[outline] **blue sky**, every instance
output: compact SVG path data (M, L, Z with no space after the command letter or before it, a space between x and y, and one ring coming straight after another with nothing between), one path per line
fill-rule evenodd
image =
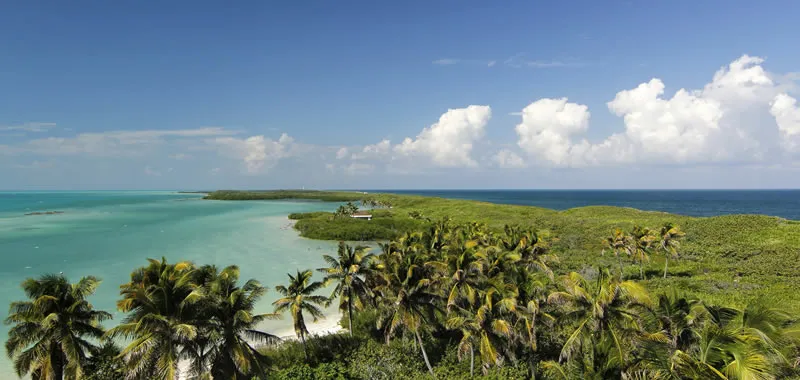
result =
M0 22L0 189L145 189L317 187L332 188L800 188L800 111L796 103L800 53L795 47L800 30L800 3L793 1L734 1L573 1L569 2L487 1L242 1L231 4L196 1L146 2L81 2L32 1L3 4Z

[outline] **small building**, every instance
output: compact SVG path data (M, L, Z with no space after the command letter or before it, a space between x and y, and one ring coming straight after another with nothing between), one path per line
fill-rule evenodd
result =
M367 211L357 211L351 215L352 218L356 218L361 219L371 220L372 216L371 212Z

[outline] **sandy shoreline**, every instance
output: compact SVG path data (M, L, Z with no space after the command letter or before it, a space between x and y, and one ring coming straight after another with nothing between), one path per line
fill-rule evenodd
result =
M309 336L323 336L337 333L344 330L340 325L341 315L338 310L330 315L326 315L326 317L315 322L306 318L306 325L309 332ZM295 333L294 328L290 326L276 331L262 330L278 336L283 341L294 341L299 339ZM190 366L188 360L180 360L178 367L179 374L178 379L183 380L188 379L188 374ZM297 221L286 218L286 222L279 227L280 230L292 230ZM285 317L291 320L291 316L288 315Z
M311 336L323 336L337 333L343 331L343 328L339 324L341 317L337 314L315 322L306 322L310 337ZM190 364L188 360L180 360L178 367L179 374L178 379L180 380L184 380L188 379L188 375ZM289 341L298 340L293 328L289 328L274 333L282 339L280 340Z
M337 333L343 330L339 323L342 318L338 315L328 316L315 323L307 320L306 323L310 336L322 336ZM278 331L275 334L283 340L293 340L298 339L292 327Z

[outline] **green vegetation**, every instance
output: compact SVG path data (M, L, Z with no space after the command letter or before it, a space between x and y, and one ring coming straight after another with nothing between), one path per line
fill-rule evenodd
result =
M387 241L430 226L432 221L448 217L457 223L479 222L487 225L492 232L499 232L507 223L536 229L539 235L548 238L550 251L558 255L561 261L553 266L553 270L560 273L593 271L597 266L620 266L614 249L607 246L607 240L617 228L624 235L638 225L659 232L668 223L681 226L679 233L684 235L680 248L658 247L658 242L642 242L648 245L647 257L640 257L639 268L625 266L625 277L648 278L645 282L649 288L660 291L676 288L693 295L717 302L742 306L754 298L767 297L786 306L791 313L800 313L800 299L794 290L800 288L800 222L762 215L735 215L701 218L607 206L582 207L561 211L525 206L492 204L484 202L407 195L350 193L355 197L367 198L390 205L391 209L374 209L372 221L347 218L333 219L331 213L297 214L291 216L298 221L294 227L305 237L324 240L366 241ZM631 258L626 252L621 252L620 260Z
M341 205L334 213L334 218L350 217L351 216L358 212L358 206L351 202L347 202L345 205Z
M276 312L281 312L290 311L294 324L294 330L296 334L302 341L307 362L308 360L308 353L306 337L310 334L305 323L304 312L310 314L315 322L324 317L323 313L318 307L327 302L326 298L318 295L313 295L316 291L323 287L323 282L311 282L312 273L309 269L302 272L298 270L296 276L288 275L289 283L288 287L281 285L275 288L283 297L277 300L273 303Z
M45 275L38 279L28 279L22 283L22 287L29 300L12 303L5 323L14 326L8 331L9 336L5 344L9 357L13 357L15 370L20 377L29 375L33 378L79 378L84 374L83 366L93 347L86 339L99 338L103 335L103 331L99 326L100 322L112 318L109 313L94 310L86 298L93 294L100 282L96 277L83 277L78 283L72 284L62 275Z
M306 190L283 190L261 191L242 191L218 190L207 194L203 199L216 200L270 200L293 199L318 200L332 202L338 202L359 201L364 197L362 193L348 192L320 191Z
M335 284L332 294L328 299L328 307L333 300L339 300L339 310L346 314L348 326L353 319L353 309L362 310L369 301L369 288L364 279L374 256L368 252L369 248L364 246L352 247L340 242L338 249L338 258L323 254L323 258L330 267L319 269L325 276L325 286ZM349 335L352 336L352 328Z
M800 379L800 325L796 292L800 241L800 224L766 216L734 216L695 218L609 207L590 207L564 211L419 197L376 194L366 203L392 207L373 210L372 222L322 213L294 215L300 232L322 236L358 234L380 240L377 251L341 243L335 255L324 255L327 267L317 269L325 278L314 282L312 270L297 270L286 286L275 287L282 297L274 303L276 314L254 314L254 306L267 290L254 279L239 285L238 269L153 260L131 273L131 281L121 286L118 309L125 314L120 324L104 333L99 324L109 314L93 310L87 300L99 280L89 277L72 286L63 276L49 275L22 283L29 300L13 303L6 323L12 325L6 347L20 375L32 374L39 379L120 379L175 379L178 360L186 360L194 378L247 379L487 379ZM341 324L349 333L317 337L310 335L304 319L321 317L319 306L337 303L343 316ZM288 311L300 341L279 342L275 336L257 329L260 322ZM112 343L116 337L129 338L121 351ZM329 298L318 294L327 285L333 289Z

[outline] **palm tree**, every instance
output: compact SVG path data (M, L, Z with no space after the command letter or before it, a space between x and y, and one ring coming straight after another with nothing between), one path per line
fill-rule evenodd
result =
M640 348L637 357L637 363L632 366L631 371L638 373L647 373L650 378L680 378L688 376L692 378L716 376L712 368L700 365L691 359L690 353L697 349L704 312L704 306L696 299L683 297L674 292L670 294L659 294L656 303L643 315L645 323L638 339Z
M431 375L435 377L422 340L420 333L433 319L435 311L439 311L437 305L442 298L437 291L437 286L431 269L423 254L417 254L414 250L404 253L401 247L385 257L383 277L380 286L376 289L382 300L382 313L379 319L378 329L385 327L385 333L387 344L400 327L413 333L421 350L425 363Z
M657 333L643 333L639 361L635 367L675 378L758 379L775 379L783 368L788 368L791 364L787 358L796 345L795 329L791 328L790 316L784 312L759 302L751 303L742 310L725 307L706 305L699 301L675 296L660 296L656 307L651 310L651 320L648 327L658 329Z
M611 235L603 240L604 247L608 249L617 257L619 274L620 279L624 279L624 276L622 262L622 257L621 257L623 253L630 255L630 252L627 251L626 236L624 232L618 228L613 231Z
M323 258L330 267L317 269L326 275L323 281L326 286L332 283L337 283L329 299L328 306L334 299L339 298L339 311L348 313L349 335L353 335L353 307L359 310L363 308L363 304L371 301L370 289L365 282L366 275L374 255L367 252L369 248L364 246L352 247L340 241L337 253L338 259L325 254Z
M112 318L108 312L94 310L86 298L93 294L100 282L97 278L90 276L81 278L79 282L72 284L62 275L48 274L36 279L26 279L21 286L29 300L12 303L5 324L12 325L6 345L7 354L14 359L14 367L18 376L23 377L29 375L34 379L44 380L68 378L74 379L82 377L84 360L94 347L86 338L99 339L104 334L99 322Z
M498 237L499 245L504 249L508 251L518 253L522 262L528 267L537 269L548 275L552 280L553 274L547 263L558 261L555 256L547 254L546 246L535 231L525 230L517 227L506 225L504 229L505 235Z
M344 207L346 207L345 208L347 215L352 215L358 211L358 206L351 202L347 202Z
M188 262L180 262L170 265L163 257L161 261L148 258L150 265L135 270L131 275L131 281L121 286L122 299L117 302L118 310L129 314L123 319L123 323L109 330L106 335L113 338L121 337L133 340L122 351L122 355L127 358L127 377L131 379L144 378L169 380L176 379L181 352L198 337L198 330L208 319L207 309L202 308L199 301L204 299L204 289L196 285L194 280L195 266Z
M485 375L490 367L502 365L503 359L502 351L509 353L508 346L514 332L509 319L516 311L517 304L513 295L503 296L493 289L489 289L486 293L480 306L474 311L460 308L456 316L450 317L446 323L446 328L461 330L462 338L459 344L459 357L466 352L470 352L470 375L473 376L474 362L474 351L477 345L481 359L483 372Z
M303 311L308 312L313 318L314 323L325 316L318 307L324 305L327 301L326 297L313 294L325 285L321 282L310 282L313 275L312 270L306 270L301 272L298 270L295 276L288 274L289 280L288 287L282 285L276 286L275 290L283 296L283 297L273 302L275 309L275 313L282 313L288 310L290 311L294 322L294 329L296 334L302 341L307 362L309 360L306 342L306 337L309 333L304 318Z
M482 285L484 278L482 271L483 263L476 254L475 249L478 243L474 240L470 240L454 246L446 257L447 274L449 277L447 304L448 311L455 307L471 307L475 305L478 297L478 291Z
M262 321L280 318L279 314L254 314L255 305L268 290L257 281L250 279L241 286L237 284L239 277L239 269L235 266L230 266L217 273L215 267L213 280L206 284L212 318L204 332L209 333L213 332L219 338L212 342L214 347L208 361L214 379L250 379L262 376L265 372L266 358L253 347L249 342L274 343L280 339L276 336L256 329Z
M607 270L601 270L595 286L590 287L584 278L574 272L563 277L562 282L563 290L551 293L548 298L549 303L563 306L559 321L574 323L575 328L563 346L560 357L561 360L570 360L579 352L586 352L602 342L613 342L613 350L606 353L613 356L609 360L614 360L620 363L625 363L626 353L623 349L623 337L637 331L641 317L637 311L640 306L650 304L650 299L645 289L638 283L631 281L621 281L609 275Z
M644 280L645 278L643 266L645 262L649 261L649 252L656 238L650 229L638 226L634 226L631 232L626 239L626 248L633 260L639 264L640 274L640 279Z
M671 223L665 223L658 232L657 243L657 249L663 252L665 259L665 264L663 278L667 278L668 268L668 264L670 256L677 257L677 249L680 243L679 240L685 235L678 226L676 226Z
M582 348L580 355L569 361L561 362L549 360L540 363L545 379L560 379L564 380L581 379L594 380L617 379L633 380L631 377L627 377L628 373L622 371L623 364L617 352L617 344L610 335L602 335L595 338L590 346ZM662 378L653 376L646 376L641 379L653 380Z
M522 270L515 273L512 283L515 284L517 293L517 315L516 326L520 331L517 335L517 339L521 342L523 346L527 346L533 352L538 351L537 332L537 325L543 320L550 322L554 321L554 316L542 309L547 300L546 289L549 279L540 272L533 272L526 270ZM531 368L535 368L534 363L531 363Z

